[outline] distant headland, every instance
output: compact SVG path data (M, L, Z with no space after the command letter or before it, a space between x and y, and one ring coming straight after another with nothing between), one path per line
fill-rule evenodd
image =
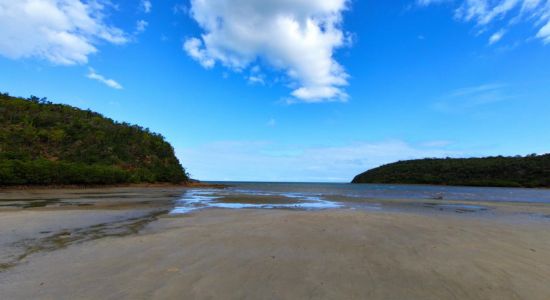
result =
M401 161L372 169L358 175L353 179L351 183L376 183L399 184L421 184L444 185L470 186L509 187L550 188L550 154L540 155L531 154L527 156L505 157L501 156L480 158L462 158L428 159Z

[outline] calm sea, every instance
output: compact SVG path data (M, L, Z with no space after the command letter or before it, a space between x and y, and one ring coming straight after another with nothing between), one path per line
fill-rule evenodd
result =
M321 209L357 206L361 204L375 209L385 206L385 201L398 199L407 200L415 200L424 205L438 205L444 201L453 200L464 202L459 209L475 209L480 207L473 205L468 205L468 202L510 202L533 203L550 203L550 189L495 188L481 187L463 187L419 185L363 184L329 183L277 183L255 182L209 182L212 183L228 185L227 189L190 189L177 202L173 213L184 213L207 207L230 208L279 208L302 209ZM450 205L444 204L440 207L447 207Z
M300 193L314 195L334 195L365 198L376 199L430 199L441 196L445 199L450 200L463 200L478 201L550 203L550 189L499 188L485 187L463 187L447 186L413 185L371 184L327 183L275 183L253 182L214 182L216 183L229 185L231 191L247 193L262 192L285 193Z

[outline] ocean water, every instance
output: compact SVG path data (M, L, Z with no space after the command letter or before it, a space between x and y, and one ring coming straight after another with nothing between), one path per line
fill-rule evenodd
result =
M323 183L275 183L253 182L210 182L229 186L224 189L190 189L177 200L172 213L177 214L188 213L196 210L210 207L232 209L254 208L265 209L293 209L312 210L341 208L378 210L396 206L395 200L413 200L406 201L407 205L460 212L485 211L490 208L475 204L478 202L490 203L505 202L534 203L550 203L550 189L493 188L485 187L463 187L419 185L365 184Z

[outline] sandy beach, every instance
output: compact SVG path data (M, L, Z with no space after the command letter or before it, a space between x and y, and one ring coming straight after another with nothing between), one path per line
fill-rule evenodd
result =
M519 205L503 205L489 215L444 213L416 211L375 211L356 209L335 209L311 211L282 209L204 209L181 215L167 215L172 200L183 193L182 189L159 188L134 190L34 192L41 200L50 197L50 205L24 208L18 205L30 192L3 193L0 212L1 253L0 299L550 299L550 221L546 218L507 218L509 212L523 210ZM543 206L537 210L547 213L549 207ZM99 193L110 198L90 197Z

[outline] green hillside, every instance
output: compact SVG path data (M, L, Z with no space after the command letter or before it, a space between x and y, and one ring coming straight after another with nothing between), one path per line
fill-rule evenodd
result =
M353 179L352 183L382 183L405 184L425 184L471 186L521 187L550 187L550 154L544 155L531 155L524 157L496 157L457 159L429 159L402 161L386 165L370 170L358 175Z
M145 183L169 182L174 183L187 182L189 178L177 159L171 146L160 134L153 133L139 126L116 122L92 111L78 109L67 105L55 104L33 96L28 99L12 97L6 94L0 94L0 185L98 184Z

